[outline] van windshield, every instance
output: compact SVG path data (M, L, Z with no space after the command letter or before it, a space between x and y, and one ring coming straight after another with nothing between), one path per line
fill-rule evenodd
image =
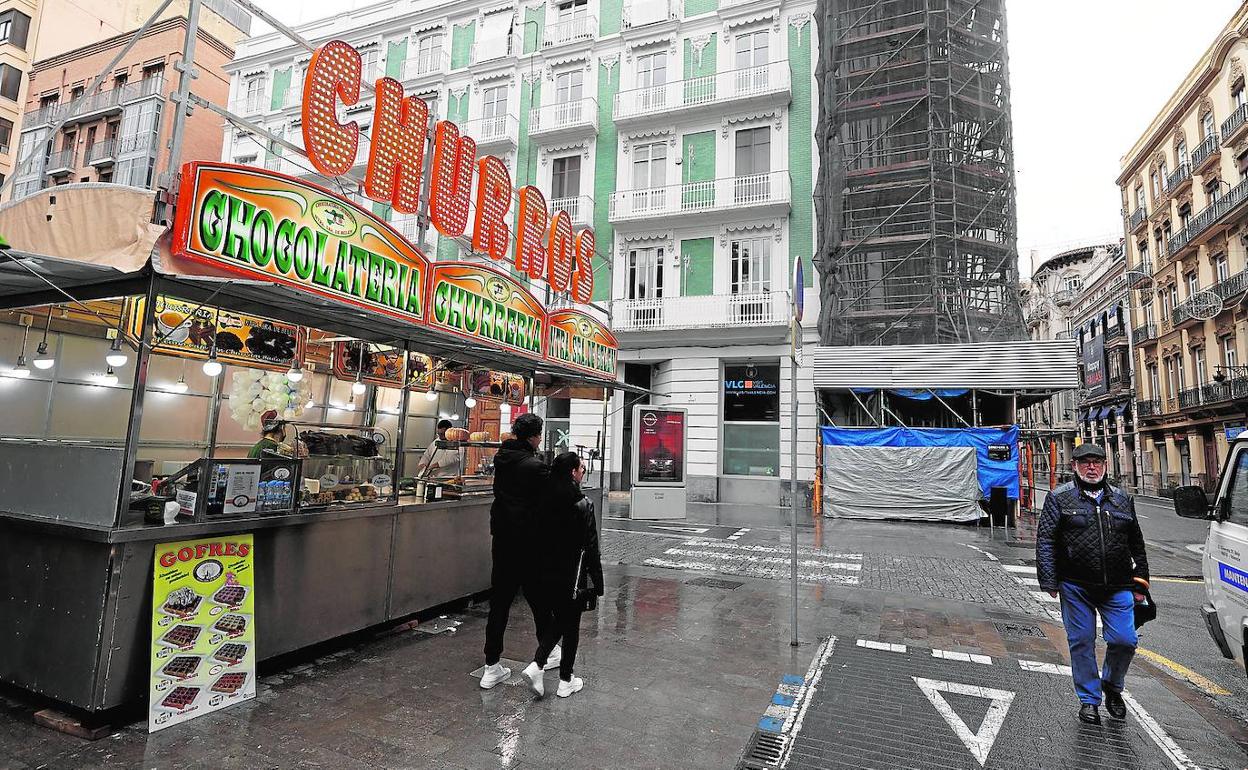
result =
M1227 494L1229 498L1226 504L1228 515L1227 521L1243 525L1248 525L1248 450L1242 449L1235 455L1235 463Z

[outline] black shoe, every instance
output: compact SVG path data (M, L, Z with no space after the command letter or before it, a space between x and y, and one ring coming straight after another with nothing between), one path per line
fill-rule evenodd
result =
M1106 690L1104 693L1104 704L1111 718L1118 720L1125 720L1127 716L1127 708L1122 697L1121 693Z
M1083 704L1080 709L1078 715L1079 720L1084 723L1096 725L1101 725L1101 720L1097 705L1091 704Z

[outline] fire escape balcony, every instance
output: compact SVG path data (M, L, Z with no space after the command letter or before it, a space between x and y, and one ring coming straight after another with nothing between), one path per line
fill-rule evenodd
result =
M1134 210L1130 215L1128 219L1128 230L1134 232L1140 228L1147 220L1147 211L1145 206L1141 205Z
M1169 195L1175 195L1180 193L1190 185L1192 178L1192 169L1190 163L1183 163L1166 177L1165 184L1166 193Z
M684 183L653 188L618 191L611 194L608 212L609 221L615 224L630 222L687 217L689 221L699 220L714 221L726 212L732 217L752 216L765 217L788 213L791 202L791 180L787 170L767 173Z
M1172 258L1177 258L1181 250L1191 245L1200 243L1205 235L1211 235L1215 225L1241 206L1248 198L1248 179L1245 179L1209 205L1189 221L1188 225L1169 239L1167 249Z
M1220 157L1220 136L1216 133L1212 133L1201 142L1191 153L1191 159L1192 173L1201 174Z
M1221 125L1221 136L1225 144L1233 144L1248 131L1248 102L1239 106Z
M721 72L705 76L623 91L616 95L613 110L614 121L621 126L634 124L661 117L669 118L678 113L681 118L723 114L726 106L742 111L755 107L787 105L791 98L791 74L788 60L783 60L753 67Z

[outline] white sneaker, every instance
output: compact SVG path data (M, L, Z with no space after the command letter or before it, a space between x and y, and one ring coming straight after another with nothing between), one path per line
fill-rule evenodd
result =
M536 662L531 662L522 672L522 676L528 681L530 689L539 697L544 697L544 688L543 669L538 666Z
M483 689L491 689L501 682L505 682L511 675L511 669L504 666L500 663L492 665L486 665L480 681L480 687Z
M566 698L583 689L584 685L584 681L579 677L573 676L570 681L566 681L560 680L557 692L557 696L561 698Z
M562 654L561 646L556 645L549 655L544 670L551 670L556 669L560 666Z

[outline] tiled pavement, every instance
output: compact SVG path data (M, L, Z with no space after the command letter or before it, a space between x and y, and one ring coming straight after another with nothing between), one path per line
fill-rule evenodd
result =
M162 767L681 768L734 768L783 676L806 672L825 638L838 637L823 682L809 700L808 747L795 740L790 767L980 767L912 677L1016 692L998 739L987 755L987 767L1096 767L1097 736L1076 727L1069 681L1060 675L1023 671L1016 660L1064 664L1064 640L1030 590L986 553L1018 563L1028 552L990 544L971 527L917 527L839 522L801 531L804 559L862 565L859 571L828 567L814 577L858 574L857 586L838 579L806 579L798 590L802 646L788 646L789 592L783 568L746 559L701 557L724 582L707 584L707 573L644 565L671 548L770 557L788 548L781 532L761 529L706 541L635 533L604 533L609 588L599 610L584 618L579 669L587 688L572 698L535 700L518 684L481 692L468 674L479 666L484 633L484 606L462 612L454 629L432 635L404 627L262 676L257 700L148 737L141 722L91 744L34 727L26 704L0 696L0 767ZM1144 673L1133 673L1132 692L1201 767L1244 767L1244 756L1184 704ZM1174 767L1131 722L1126 729L1120 766ZM530 655L531 621L518 602L509 631L507 657L521 661ZM974 734L982 730L983 700L946 691L944 698ZM862 754L884 740L863 740L883 731L905 750ZM907 646L904 654L856 646L857 638ZM967 654L935 658L920 647ZM971 661L968 654L993 658L991 667ZM875 693L906 690L893 702Z

